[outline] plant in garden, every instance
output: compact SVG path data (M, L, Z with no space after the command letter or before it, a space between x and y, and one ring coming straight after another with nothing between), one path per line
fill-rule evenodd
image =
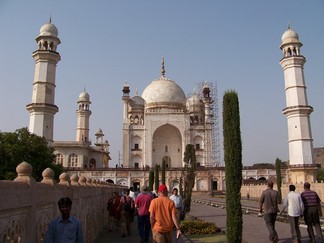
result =
M234 91L226 91L223 97L223 134L225 170L226 188L226 206L227 220L226 224L227 228L227 236L228 242L242 242L242 232L243 222L242 218L241 197L242 173L242 146L240 125L239 102L237 93Z

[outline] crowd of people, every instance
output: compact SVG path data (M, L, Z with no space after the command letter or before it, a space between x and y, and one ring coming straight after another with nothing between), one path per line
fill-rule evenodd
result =
M137 216L137 223L138 233L141 239L141 243L149 242L150 235L152 234L152 238L154 243L166 242L165 243L172 242L172 232L175 231L178 238L181 234L180 227L180 214L184 211L184 206L182 198L178 193L178 188L173 188L171 197L168 197L168 188L163 184L159 186L157 194L149 191L148 187L144 185L136 197L132 187L120 193L114 192L112 197L107 204L109 228L110 231L120 231L122 238L129 236L131 233L131 229L130 225L136 214Z

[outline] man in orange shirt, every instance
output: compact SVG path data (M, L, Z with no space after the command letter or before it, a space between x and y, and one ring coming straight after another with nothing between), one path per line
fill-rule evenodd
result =
M175 204L172 200L168 198L168 191L166 186L163 184L159 186L158 193L159 197L151 201L150 208L149 207L150 215L150 219L152 230L153 239L153 243L172 243L172 235L171 235L174 225L177 231L176 233L177 239L181 235L180 226L176 216Z

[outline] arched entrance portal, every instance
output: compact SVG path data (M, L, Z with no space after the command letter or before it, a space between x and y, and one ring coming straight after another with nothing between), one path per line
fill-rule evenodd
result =
M167 167L169 168L182 167L182 137L179 129L174 126L169 124L165 124L156 129L153 134L152 151L152 165L155 166L155 164L162 165L162 160L165 159Z
M171 166L171 158L168 156L164 156L163 158L164 162L165 160L166 168L170 168Z

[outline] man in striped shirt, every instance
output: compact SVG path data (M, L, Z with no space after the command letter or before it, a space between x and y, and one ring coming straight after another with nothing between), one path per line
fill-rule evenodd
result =
M315 237L313 229L313 225L314 225L316 232L316 236L321 239L321 243L323 241L323 237L322 235L319 217L322 216L321 205L321 201L318 195L315 191L310 190L310 183L306 182L304 184L304 192L301 193L301 197L303 201L305 209L304 214L305 223L307 224L307 229L309 237L311 241L311 242L315 242Z

